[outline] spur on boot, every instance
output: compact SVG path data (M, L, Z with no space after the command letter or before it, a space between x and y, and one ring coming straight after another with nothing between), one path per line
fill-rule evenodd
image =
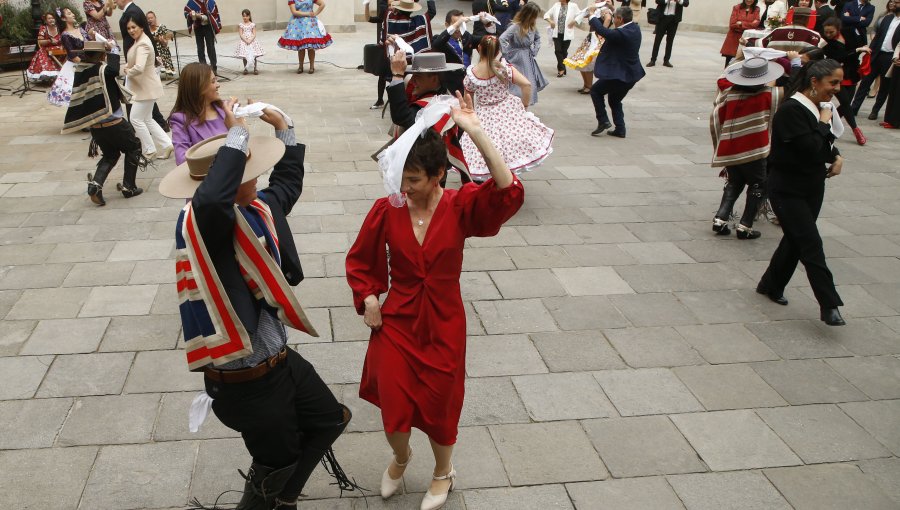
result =
M451 464L451 469L448 474L441 476L433 476L433 480L439 481L442 480L450 480L450 484L448 488L447 492L439 494L433 494L430 489L426 493L421 503L420 510L436 510L442 508L446 502L450 492L452 491L455 483L456 472Z
M717 235L725 236L730 234L730 230L726 221L722 220L718 218L714 218L712 229Z
M838 308L822 308L820 312L820 317L823 322L830 326L842 326L846 324L839 311Z
M102 186L93 180L93 175L89 173L87 176L88 182L87 192L92 202L99 206L104 206L106 203L103 197L102 192Z
M739 239L748 240L756 239L761 237L761 233L752 229L751 227L747 227L739 223L736 228L736 235Z
M382 499L388 499L397 492L402 484L403 476L402 473L399 479L395 479L391 478L389 473L390 465L383 473L380 491ZM410 462L412 455L412 450L410 447L406 462L402 463L397 462L395 454L392 460L392 463L401 468L405 468Z
M131 198L139 195L143 193L143 189L139 187L135 186L131 188L129 188L124 185L120 183L117 186L117 190L121 192L125 198Z

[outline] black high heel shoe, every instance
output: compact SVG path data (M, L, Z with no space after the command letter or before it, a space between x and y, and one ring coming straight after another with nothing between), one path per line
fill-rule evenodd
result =
M847 324L842 317L837 307L834 308L822 308L820 312L820 319L828 325L831 326L842 326Z

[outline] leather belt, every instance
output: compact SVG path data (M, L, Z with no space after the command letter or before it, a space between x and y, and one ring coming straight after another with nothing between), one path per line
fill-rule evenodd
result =
M123 121L123 118L118 118L116 119L106 123L98 124L91 127L95 129L100 129L113 126Z
M284 348L277 354L268 358L259 364L250 368L235 370L220 370L213 368L207 367L203 370L205 377L212 381L223 383L239 383L257 379L265 375L287 358L287 348Z

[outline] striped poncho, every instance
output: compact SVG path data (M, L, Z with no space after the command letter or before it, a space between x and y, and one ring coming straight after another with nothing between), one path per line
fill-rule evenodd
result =
M427 16L422 14L409 16L408 13L401 11L389 11L384 18L382 33L387 35L396 35L400 37L413 48L414 52L418 53L431 50L432 42L432 33L429 20Z
M190 202L183 209L178 219L176 234L176 284L189 370L198 370L211 363L216 366L249 356L253 352L250 335L238 316L218 275L194 217ZM254 298L275 311L279 320L286 325L314 336L319 336L310 323L280 268L279 242L269 206L261 199L256 199L246 208L235 205L234 250L243 277Z
M190 11L200 13L207 17L208 23L212 27L215 34L219 33L221 29L221 21L215 0L188 0L184 10L184 15L187 22L189 33L195 28L199 28L202 24L200 19L195 20L190 17Z
M721 92L717 98L710 117L710 128L714 150L711 166L716 167L734 166L766 158L770 150L770 121L783 99L783 92L781 88L763 86L755 89L736 87L731 87Z

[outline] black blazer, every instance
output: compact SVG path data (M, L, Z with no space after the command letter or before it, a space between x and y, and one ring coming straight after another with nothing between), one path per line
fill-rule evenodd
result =
M839 151L832 145L835 139L829 125L821 122L798 100L789 98L779 107L772 120L771 159L769 186L771 190L784 193L804 195L821 191L827 172L826 165L834 162Z
M881 48L883 44L891 23L895 15L893 14L884 16L876 30L875 35L871 44L870 47L872 51L872 60L878 57L882 50ZM892 48L896 48L897 44L900 43L900 27L894 33L892 38L891 45Z
M123 58L127 59L127 55L129 50L135 42L133 38L128 34L126 26L131 17L138 14L143 15L144 13L141 8L134 3L131 3L123 12L119 20L119 27L123 42ZM153 40L153 36L149 31L145 30L145 32L150 39Z
M676 23L680 23L682 20L683 12L683 8L688 7L690 0L684 0L682 5L676 4L676 9L674 14ZM666 8L667 0L656 0L656 7L661 17L664 13Z
M209 173L193 196L192 203L197 224L217 272L235 311L251 335L256 331L260 310L258 301L254 299L240 272L233 248L234 201L246 161L245 155L239 150L223 146L219 151ZM305 145L288 146L283 157L275 166L269 180L269 186L261 192L272 213L278 235L282 272L290 285L298 285L303 278L302 268L291 231L286 218L301 195L304 172Z
M464 62L450 45L450 39L452 36L445 30L433 38L432 47L433 50L443 52L448 63L452 63L463 64ZM442 73L441 79L447 89L452 95L457 91L464 92L463 82L465 77L465 69L455 71ZM462 35L459 43L464 54L468 55L470 60L474 50L476 50L482 39L482 36L476 36L467 32Z

